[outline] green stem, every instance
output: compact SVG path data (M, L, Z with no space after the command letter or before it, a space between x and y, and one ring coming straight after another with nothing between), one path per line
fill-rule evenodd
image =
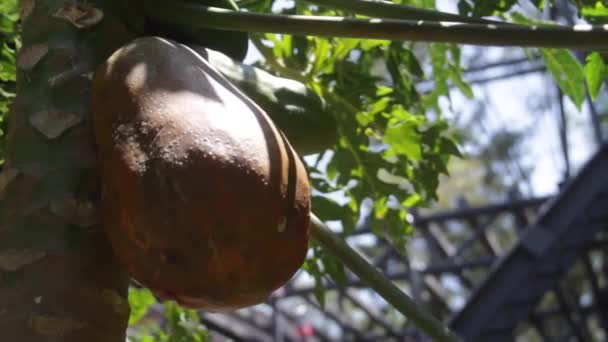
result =
M564 48L596 50L606 49L608 44L608 31L601 26L570 27L558 26L491 25L426 22L390 19L362 19L335 17L263 14L233 11L219 8L201 6L196 4L177 1L147 0L145 4L146 15L157 20L190 25L197 28L212 28L226 30L257 32L270 32L286 34L395 40L446 42L465 44L497 46L518 46Z
M419 328L435 340L439 342L460 341L460 338L453 333L444 324L428 313L417 306L415 302L404 293L388 279L355 251L342 239L338 237L317 217L313 213L311 228L313 238L323 247L325 251L342 261L348 268L411 321Z
M507 25L513 25L510 23L474 17L470 17L428 9L414 7L385 1L373 0L304 0L309 2L324 6L353 12L371 17L382 18L388 18L408 20L419 20L444 21L468 23Z
M225 0L225 1L233 10L238 11L239 9L238 5L236 4L234 0Z

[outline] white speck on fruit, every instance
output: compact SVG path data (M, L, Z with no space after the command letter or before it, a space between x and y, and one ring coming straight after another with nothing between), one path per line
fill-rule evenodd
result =
M285 217L281 217L281 218L277 227L277 231L280 233L284 232L286 229L286 224L287 222Z

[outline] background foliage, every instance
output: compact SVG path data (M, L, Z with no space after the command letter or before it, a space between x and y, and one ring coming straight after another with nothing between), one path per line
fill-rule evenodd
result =
M311 159L310 172L314 187L313 210L322 220L333 221L345 237L361 226L371 227L376 236L390 240L402 253L412 228L408 220L408 211L414 207L426 205L435 199L439 175L447 173L447 164L450 158L459 155L455 136L444 118L440 103L450 102L450 86L454 86L468 98L474 98L473 89L463 80L460 47L453 44L430 44L334 38L296 37L267 34L253 37L254 44L262 51L264 58L260 65L281 76L296 78L306 83L322 95L339 124L339 142L333 149ZM571 51L556 49L538 49L546 66L564 93L580 108L585 98L585 77L594 99L606 75L602 58L598 53L588 54L585 67ZM458 7L460 14L474 16L499 16L515 22L530 24L539 22L543 11L549 10L552 2L534 1L537 12L522 11L517 1L473 1L459 0ZM280 2L269 0L251 0L238 3L251 11L290 14L355 16L352 14L298 1L294 6L279 7ZM323 303L321 278L328 274L338 283L345 277L340 265L314 246L314 253L305 266L318 282L317 298ZM597 17L604 7L600 1L579 3L583 15ZM433 80L431 92L420 93L414 85L421 80ZM435 8L435 1L394 1L425 8Z
M5 0L0 3L0 99L0 166L4 160L5 137L6 127L6 118L11 100L15 95L15 82L16 78L15 53L19 46L19 42L17 32L17 22L18 18L17 11L17 0Z

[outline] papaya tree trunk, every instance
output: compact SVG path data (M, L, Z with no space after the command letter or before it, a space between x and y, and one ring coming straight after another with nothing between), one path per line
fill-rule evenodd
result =
M112 14L119 13L124 17L132 14L107 1L89 1L23 0L21 4L22 46L17 58L18 75L17 94L10 113L6 163L0 177L0 339L8 341L97 341L124 342L129 313L127 298L128 276L116 262L101 226L98 211L99 185L90 114L90 80L96 66L115 49L130 39L129 28L122 24L127 21Z

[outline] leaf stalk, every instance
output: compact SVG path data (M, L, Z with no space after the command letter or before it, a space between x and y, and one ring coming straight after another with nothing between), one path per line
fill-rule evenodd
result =
M324 249L324 250L340 260L355 274L366 283L388 302L392 305L408 319L412 321L419 329L438 342L456 342L462 340L456 335L444 324L422 309L410 298L373 266L368 263L365 259L354 250L342 239L334 234L318 217L313 214L311 218L311 232L312 236Z

